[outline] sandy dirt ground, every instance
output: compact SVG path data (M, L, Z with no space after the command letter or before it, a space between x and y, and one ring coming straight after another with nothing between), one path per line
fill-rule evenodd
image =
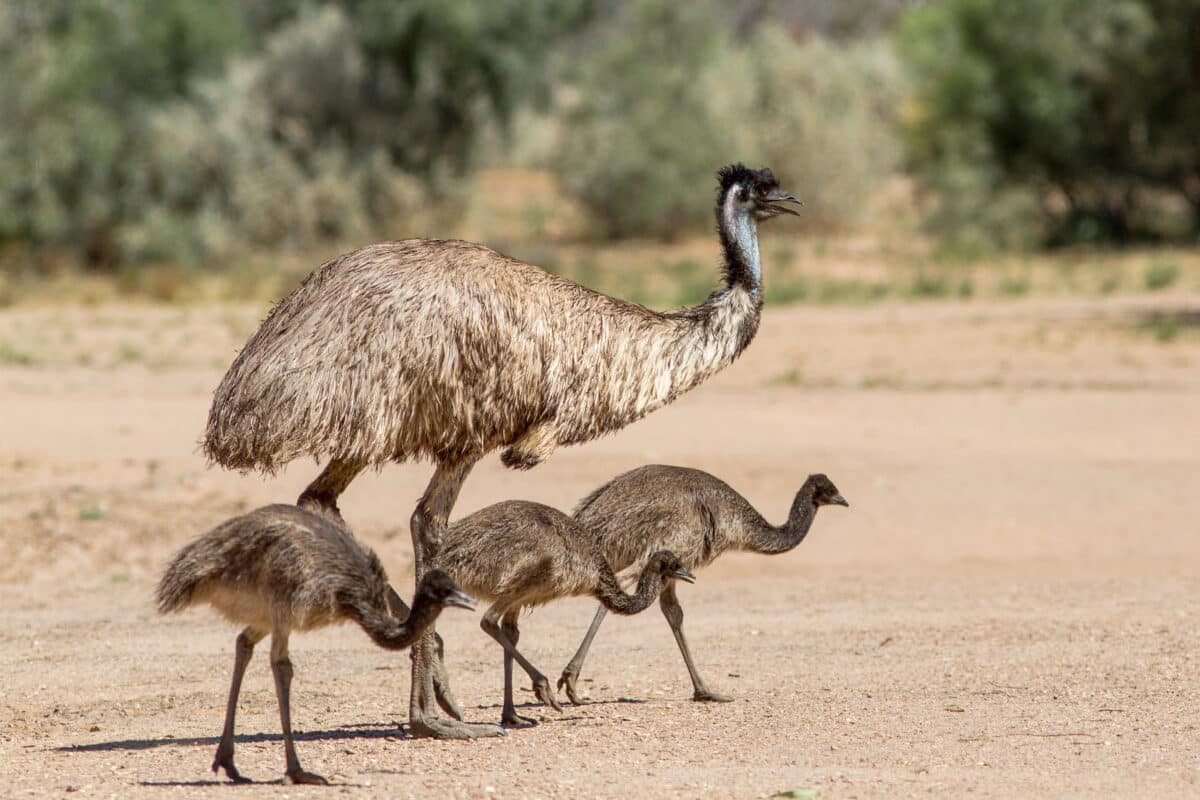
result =
M0 325L0 797L600 797L1200 797L1200 337L1189 325L1167 342L1153 336L1153 315L1200 307L1200 298L1178 296L768 310L760 335L743 359L713 381L613 437L561 452L529 474L505 471L494 455L475 469L456 508L458 515L503 498L530 498L565 508L617 472L651 461L711 470L747 495L770 519L782 520L797 487L809 472L828 472L852 505L822 510L807 541L789 555L729 555L681 591L689 637L703 675L737 699L729 704L694 704L684 666L658 610L605 622L581 681L587 704L560 712L528 705L541 724L500 739L444 743L405 736L409 658L376 649L352 626L294 637L293 711L302 763L335 783L330 788L279 786L283 757L268 663L261 651L250 667L239 712L239 767L262 784L233 788L208 771L222 719L236 630L205 609L159 618L150 603L156 574L176 547L230 515L267 502L292 500L318 467L299 461L272 479L208 469L196 450L212 389L263 309L96 308L4 311ZM410 463L361 477L341 504L359 536L378 550L398 586L411 593L408 517L431 468ZM467 612L447 612L440 624L457 693L471 721L497 721L501 691L501 653ZM522 650L549 675L557 676L587 627L593 604L580 598L537 610L522 623Z

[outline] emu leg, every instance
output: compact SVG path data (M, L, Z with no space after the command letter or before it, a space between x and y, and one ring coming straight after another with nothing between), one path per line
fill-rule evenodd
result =
M463 714L452 693L450 686L449 678L444 665L444 643L440 635L435 632L435 660L432 671L433 688L438 705L448 714L456 720L463 720ZM389 586L387 599L390 611L397 620L402 623L407 620L411 611L393 587Z
M431 630L413 646L411 652L413 667L410 700L410 731L413 736L449 739L472 739L481 736L505 735L503 729L492 725L476 725L438 716L434 677L440 667L435 630ZM439 463L435 472L412 516L410 524L413 542L416 581L420 581L440 549L441 537L461 487L477 458L469 457L457 462Z
M255 645L264 637L264 633L248 626L237 637L235 651L235 662L223 731L211 769L215 774L223 767L228 778L235 783L248 783L252 781L240 775L233 762L234 749L234 729L237 703L245 670L252 656Z
M515 659L531 678L535 694L539 700L552 706L555 710L562 711L561 705L554 696L548 679L517 650L515 638L510 634L515 633L519 639L515 614L505 617L503 626L497 623L498 612L493 606L481 621L481 628L500 644L505 651L506 683L504 706L501 719L514 718L519 726L528 723L536 724L533 720L518 716L515 711L512 699L511 665L510 660Z
M345 524L337 504L338 497L366 466L365 462L352 459L333 458L326 466L319 476L307 486L298 499L296 505L325 515L341 525Z
M606 615L607 610L603 605L599 605L592 622L579 648L563 671L557 683L558 690L565 689L568 697L573 704L578 705L582 704L576 693L576 681L580 674L592 642L598 630Z
M732 697L709 690L705 685L695 666L682 629L683 617L683 610L677 599L674 580L668 581L660 596L660 607L673 633L686 665L694 687L693 699L697 701L726 702L732 701Z
M504 695L501 722L502 726L519 728L537 726L537 721L531 718L524 717L516 713L513 698L513 658L506 649L504 655ZM515 647L519 640L520 633L517 623L516 612L511 612L504 616L501 625L502 630Z
M295 784L327 785L328 781L320 775L304 771L301 767L294 747L290 716L290 686L293 675L293 668L288 655L288 639L286 631L274 630L272 634L271 663L280 713L282 733L284 742L286 763L285 782Z
M297 506L320 513L343 526L347 526L336 501L356 476L362 472L366 464L358 460L333 458L318 477L302 492L297 501ZM461 720L462 713L450 689L449 681L442 660L443 645L439 636L437 642L437 662L433 674L434 690L438 704L453 717ZM390 586L391 595L388 599L393 614L402 622L408 617L409 609Z

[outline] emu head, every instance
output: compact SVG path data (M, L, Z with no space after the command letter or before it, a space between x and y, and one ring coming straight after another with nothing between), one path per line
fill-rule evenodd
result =
M769 167L755 170L739 163L723 167L719 172L718 206L725 209L730 202L737 213L751 215L759 222L784 213L799 216L797 209L785 204L793 203L798 206L802 205L801 201L780 187Z
M813 502L815 506L830 505L839 505L848 507L849 504L829 478L823 474L813 474L807 480L805 484L813 488Z
M475 606L475 600L460 589L457 583L444 571L434 569L427 573L422 580L417 591L417 597L424 597L433 602L446 607L458 607L473 610Z
M690 583L694 583L695 577L693 573L685 567L680 559L672 552L664 550L653 554L649 562L652 569L665 579L677 579Z

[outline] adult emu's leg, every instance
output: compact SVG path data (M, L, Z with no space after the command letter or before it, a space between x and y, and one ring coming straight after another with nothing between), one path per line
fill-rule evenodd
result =
M318 477L306 487L297 500L297 506L319 513L348 528L337 504L337 500L350 484L366 467L365 462L353 459L333 458ZM449 680L442 658L443 644L439 636L436 640L436 659L432 672L434 691L438 704L455 719L462 720L462 712L451 691ZM408 618L409 608L389 585L390 595L388 600L391 613L402 622Z
M445 669L444 656L444 644L440 634L434 632L435 646L435 659L432 677L434 691L438 705L448 714L456 720L463 720L463 715L461 709L451 691L448 674ZM401 623L407 620L410 613L410 609L393 587L389 585L387 601L392 615Z
M694 688L694 701L722 702L732 701L732 697L709 690L705 685L695 666L682 629L683 610L676 597L675 581L668 581L660 595L659 601L663 614L671 628L690 675Z
M265 633L248 626L239 635L236 641L234 670L231 683L223 731L211 769L215 774L223 767L228 778L235 783L250 783L250 779L241 776L233 763L234 747L234 730L237 703L245 670L252 656L255 645L264 637Z
M356 476L362 472L366 465L363 461L352 459L333 458L327 465L318 477L306 487L296 502L297 506L323 514L331 518L340 525L345 525L336 501Z
M603 605L599 605L592 622L579 648L563 671L557 683L558 690L565 689L568 697L573 704L578 705L582 704L576 693L576 681L581 673L583 665L593 640L608 611Z
M440 668L439 643L433 627L412 648L412 685L410 697L410 731L413 736L457 739L504 735L500 726L471 724L438 716L434 677ZM462 485L477 460L475 455L456 461L439 463L410 521L415 563L415 581L419 582L438 553L443 533Z

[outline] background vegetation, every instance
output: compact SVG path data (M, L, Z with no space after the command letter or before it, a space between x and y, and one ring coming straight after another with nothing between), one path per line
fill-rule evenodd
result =
M387 236L470 234L597 283L597 259L577 247L632 237L681 242L711 226L711 173L729 160L769 164L808 204L802 223L812 242L851 236L933 244L900 256L923 259L905 293L963 295L975 290L970 277L932 278L929 253L1023 253L1066 245L1121 246L1144 242L1193 247L1200 232L1200 0L857 0L842 2L611 0L210 0L11 0L0 6L0 301L6 281L40 279L73 269L112 275L141 288L166 270L194 275L290 263ZM1036 284L1025 256L993 283L1013 287ZM1146 261L1158 277L1132 283L1174 283L1176 256ZM516 226L478 198L504 195L515 192ZM828 292L797 279L775 290L795 300ZM665 265L688 296L689 254ZM889 294L858 278L848 296ZM800 244L771 255L786 263Z

